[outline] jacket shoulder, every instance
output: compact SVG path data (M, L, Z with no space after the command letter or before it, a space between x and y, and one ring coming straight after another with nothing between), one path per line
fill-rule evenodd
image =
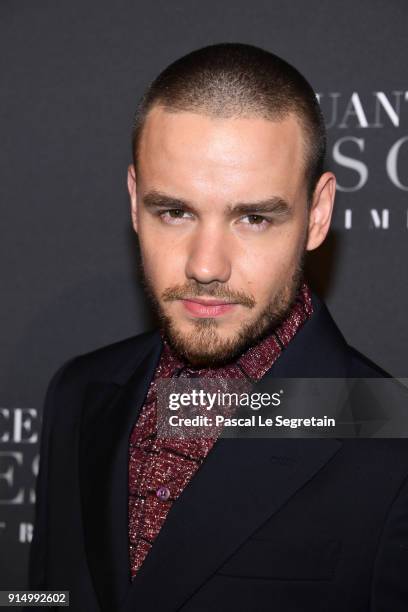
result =
M355 348L349 345L348 346L348 350L350 361L349 376L353 378L373 378L380 377L391 378L391 375L370 359Z
M154 330L132 336L78 355L68 360L59 368L58 373L63 373L65 380L105 380L123 384L146 355L153 350L161 351L161 340L159 330Z

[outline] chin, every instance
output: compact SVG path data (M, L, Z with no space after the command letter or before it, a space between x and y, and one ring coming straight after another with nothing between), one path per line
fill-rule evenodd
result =
M188 331L184 328L178 328L173 324L166 326L165 333L173 349L182 359L190 364L194 367L218 367L229 363L239 356L246 347L246 342L243 342L238 329L233 333L223 334L219 329L219 322L212 319L200 319L198 326L195 321L192 326L188 326Z

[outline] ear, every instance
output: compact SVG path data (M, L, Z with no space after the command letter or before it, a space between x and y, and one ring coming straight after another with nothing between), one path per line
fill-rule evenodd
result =
M127 181L127 185L130 198L131 206L132 226L137 234L137 204L136 181L136 175L135 168L133 164L128 166Z
M314 193L309 214L308 237L306 247L307 250L313 250L320 246L326 237L329 229L333 210L336 186L336 179L333 173L329 172L324 172L318 181Z

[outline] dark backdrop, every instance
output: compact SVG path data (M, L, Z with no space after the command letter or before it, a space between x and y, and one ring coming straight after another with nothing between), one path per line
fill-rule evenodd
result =
M126 169L130 159L130 132L135 104L144 87L167 63L194 48L219 41L237 41L258 44L284 57L303 72L320 95L329 130L329 166L337 173L339 185L333 229L327 243L312 257L308 265L314 286L321 291L348 341L396 376L407 377L408 333L406 322L408 298L406 279L408 223L408 83L406 66L408 11L406 0L333 0L327 3L311 0L157 1L115 0L2 0L0 4L0 63L1 95L0 112L1 292L0 401L0 513L1 587L24 587L32 526L35 476L38 465L37 447L44 393L51 374L69 357L145 330L149 324L148 311L136 278L136 242L132 233L125 185Z

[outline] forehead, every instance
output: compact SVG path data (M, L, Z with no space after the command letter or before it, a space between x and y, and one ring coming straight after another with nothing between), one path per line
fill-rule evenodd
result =
M272 121L259 117L216 118L203 114L188 112L170 112L160 107L154 107L147 116L139 144L138 171L143 182L158 189L210 191L215 190L218 196L234 197L236 191L237 197L254 196L254 188L262 196L264 191L271 191L287 197L294 197L296 191L304 187L305 146L302 127L293 113L278 121Z

